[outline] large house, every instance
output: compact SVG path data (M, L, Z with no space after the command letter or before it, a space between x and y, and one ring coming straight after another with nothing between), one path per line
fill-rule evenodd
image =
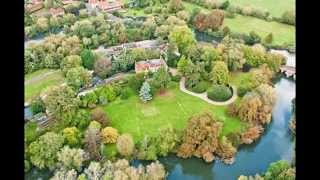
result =
M159 58L161 59L155 59L144 61L140 61L135 63L135 72L138 73L152 72L156 72L159 68L163 66L166 70L168 68L166 63L163 59Z
M124 2L123 4L122 0L89 0L88 3L91 7L92 8L97 8L102 11L108 12L112 12L120 9L124 6Z

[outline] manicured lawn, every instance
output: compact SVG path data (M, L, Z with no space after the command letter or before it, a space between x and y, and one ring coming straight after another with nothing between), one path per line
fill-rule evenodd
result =
M25 102L29 101L31 98L37 95L42 91L44 91L51 86L56 85L63 83L63 79L64 79L61 72L59 71L44 69L45 70L40 70L32 73L25 76Z
M234 72L230 73L230 82L231 84L236 86L237 87L238 87L243 79L247 79L250 74L248 73L250 72L246 72L236 71L238 72Z
M281 17L281 16L285 11L290 10L295 10L295 0L229 0L230 4L233 5L237 5L243 7L248 6L259 9L266 10L273 16L277 17ZM219 1L223 2L226 0L220 0Z
M173 83L165 95L156 95L153 100L145 104L141 103L138 96L132 95L128 100L117 100L105 106L104 108L111 120L111 126L117 128L122 133L129 133L133 135L135 142L137 142L142 139L144 135L158 136L159 128L171 126L180 130L184 129L190 116L207 111L211 113L216 118L224 122L222 134L225 135L231 132L235 132L245 128L245 124L236 118L232 118L226 115L226 107L211 105L197 98L184 93L179 90L177 83Z
M264 20L248 16L244 16L237 14L235 18L229 19L231 18L226 18L225 17L223 26L227 26L229 27L231 31L235 32L244 33L250 33L250 31L254 31L258 34L263 38L269 33L273 33L273 44L276 45L280 45L284 43L289 43L294 44L295 42L295 26L293 26L281 23L275 22L268 22ZM192 12L193 9L197 7L205 11L205 12L209 12L209 10L197 5L191 3L183 2L184 6L187 11Z

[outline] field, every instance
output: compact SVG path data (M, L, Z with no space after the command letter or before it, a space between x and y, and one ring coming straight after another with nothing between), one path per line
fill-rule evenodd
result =
M255 8L261 9L263 10L267 10L272 16L277 17L281 17L281 16L285 11L290 10L295 10L295 0L229 0L230 4L233 5L237 5L242 7L249 6ZM220 0L218 1L224 2L224 0Z
M250 33L250 31L254 31L258 34L263 38L269 33L273 33L273 44L276 45L280 45L284 43L293 44L295 43L295 26L287 25L282 23L274 22L269 22L253 17L248 16L244 16L237 14L235 18L225 18L223 26L227 26L229 27L231 31L235 32L244 33ZM197 7L201 9L205 12L209 12L209 10L197 5L185 2L184 1L184 5L187 11L192 12L193 9Z
M63 77L61 72L59 71L50 70L46 69L44 69L32 73L25 76L25 102L28 102L33 97L37 95L42 91L46 90L49 87L55 85L61 84L63 81Z
M211 105L197 98L184 93L179 90L177 83L172 83L170 88L165 95L156 95L153 100L145 104L141 103L139 97L133 94L128 100L117 100L104 107L104 108L111 120L111 126L117 128L122 133L126 132L133 135L135 142L140 141L143 137L145 135L157 136L160 128L171 126L177 129L181 130L185 127L189 117L195 114L198 114L204 112L208 112L212 113L213 117L218 119L224 122L222 133L223 136L231 132L236 132L246 127L245 124L241 122L238 118L233 118L226 115L226 107Z

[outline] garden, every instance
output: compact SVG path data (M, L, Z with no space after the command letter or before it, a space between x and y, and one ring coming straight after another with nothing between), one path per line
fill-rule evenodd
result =
M50 172L50 180L75 179L170 179L170 172L163 159L172 155L181 159L197 158L202 163L212 164L218 162L230 166L237 160L237 152L248 145L258 143L273 123L273 108L277 106L278 95L273 80L278 74L280 67L286 64L286 58L280 54L269 52L270 48L291 50L295 43L294 36L295 26L286 9L282 12L271 9L266 5L257 3L248 11L243 3L234 1L152 0L124 1L124 11L116 11L110 14L97 9L89 10L82 3L67 7L45 0L44 12L54 7L64 8L64 14L57 16L25 13L25 37L26 41L44 37L40 43L31 43L25 47L25 99L34 116L25 122L25 174L31 174L38 170ZM265 173L258 175L266 179L283 178L291 179L295 177L295 165L283 160L264 168ZM216 44L199 42L194 35L196 31L222 40ZM40 115L47 116L48 126L42 127L36 117ZM138 47L146 40L153 40L158 42L150 46ZM295 120L293 116L289 128L295 135ZM263 5L269 12L257 11ZM239 173L236 178L243 179L249 178ZM132 166L135 161L144 162L137 166ZM279 173L273 169L280 167Z

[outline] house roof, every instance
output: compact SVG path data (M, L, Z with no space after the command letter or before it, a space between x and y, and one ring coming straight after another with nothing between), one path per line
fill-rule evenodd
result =
M150 68L157 68L162 66L166 66L166 64L164 60L162 59L153 59L145 61L140 61L135 63L135 70L136 72L148 70Z
M52 8L49 10L52 15L56 15L63 14L64 13L64 9L60 8Z

